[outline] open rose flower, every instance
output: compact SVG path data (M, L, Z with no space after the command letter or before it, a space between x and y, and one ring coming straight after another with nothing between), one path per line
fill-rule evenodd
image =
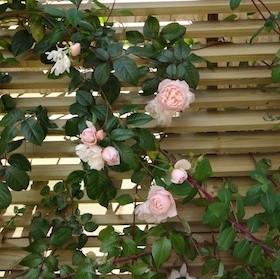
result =
M147 112L149 112L152 117L156 119L160 125L166 125L170 126L172 121L172 117L176 115L176 112L180 112L189 107L190 104L194 102L195 96L189 89L188 84L184 81L166 79L159 83L158 89L158 93L154 100L150 101L145 108Z
M136 207L135 212L138 216L139 219L150 223L152 222L156 223L165 222L167 218L176 216L177 214L176 205L173 197L171 193L166 190L162 187L158 186L152 186L149 192L147 201Z
M102 157L105 162L110 166L119 165L120 163L120 157L119 153L117 149L111 146L107 146L102 152Z
M69 49L69 51L72 57L75 57L79 55L81 51L81 47L80 43L76 43L72 45Z
M187 271L187 267L185 263L181 266L180 271L176 270L175 271L174 268L167 279L177 279L181 278L192 279L196 279L196 278L189 275Z
M76 153L79 158L84 162L88 163L90 169L94 169L98 171L102 170L104 168L105 162L102 157L102 148L99 146L98 145L88 146L84 144L78 144L80 145L76 146Z

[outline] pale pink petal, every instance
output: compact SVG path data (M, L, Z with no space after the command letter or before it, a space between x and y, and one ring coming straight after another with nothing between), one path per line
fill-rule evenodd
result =
M187 170L191 169L191 163L186 159L183 159L179 160L175 163L174 168L178 169L182 169Z

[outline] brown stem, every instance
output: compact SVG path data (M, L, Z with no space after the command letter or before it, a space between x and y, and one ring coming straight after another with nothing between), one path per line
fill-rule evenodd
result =
M112 14L112 12L113 12L116 1L117 0L114 0L114 1L111 8L108 16L106 22L107 23Z
M123 257L118 258L113 260L112 262L115 263L120 263L125 262L130 260L134 260L147 255L151 254L151 252L144 252L134 255Z
M248 238L252 241L261 246L261 247L266 255L272 259L275 260L275 256L271 253L274 253L275 251L263 244L262 241L257 238L251 233L241 224L233 219L232 217L228 217L228 221L239 231ZM215 203L216 201L216 199L205 190L195 179L190 176L188 177L188 181L200 191L204 194L208 201Z

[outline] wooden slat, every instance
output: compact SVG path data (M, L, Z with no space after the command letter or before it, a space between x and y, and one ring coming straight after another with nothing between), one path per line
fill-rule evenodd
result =
M114 14L120 15L116 9L127 9L131 11L135 16L152 15L170 15L171 10L173 15L178 14L183 14L190 13L195 14L202 13L206 14L209 13L232 12L229 6L229 2L226 0L217 0L213 1L205 0L199 0L171 1L151 1L147 0L139 2L124 0L122 1L117 1L115 6L115 10ZM255 11L255 8L250 0L244 0L236 11L239 12L250 11ZM274 10L279 10L280 5L278 0L266 0L265 4L266 4L269 9ZM112 3L112 1L105 1L104 4L108 4ZM260 8L263 12L265 10L260 4Z
M263 131L261 132L248 132L216 133L200 133L192 134L194 133L178 135L171 134L162 140L160 145L162 149L169 151L173 153L187 154L192 151L195 154L236 154L252 152L252 153L257 152L261 153L270 152L280 152L280 132ZM29 158L53 158L76 157L75 150L75 146L79 143L74 141L47 141L49 142L44 142L42 146L35 145L31 143L24 143L20 148L15 151L17 153L24 153Z
M201 90L193 91L196 96L195 102L190 105L190 108L194 110L204 108L224 108L231 107L229 108L237 107L235 108L260 106L264 107L276 106L280 106L280 95L277 89L269 88L261 90L256 88L257 89L239 89ZM75 97L69 96L65 97L64 94L60 94L63 96L42 98L38 97L34 98L27 97L29 98L22 97L15 99L17 107L24 110L36 107L39 103L47 108L48 112L61 113L68 113L70 105L76 102ZM127 94L121 94L118 99L114 102L113 106L115 109L119 109L125 105L130 104L138 104L140 109L144 109L146 105L154 96L140 96L137 91ZM97 103L103 103L103 99L96 99Z
M247 61L259 61L259 59L264 60L270 60L274 59L275 55L279 49L279 43L273 43L269 44L263 43L259 43L251 45L247 44L220 43L219 43L214 45L202 45L193 50L193 53L200 56L205 58L211 62L224 62ZM14 72L18 71L22 71L26 72L49 70L52 65L42 63L37 56L33 55L26 55L17 64L13 65L0 65L0 71ZM3 55L9 58L10 54L4 51ZM135 61L141 64L141 61Z
M201 21L197 21L189 22L189 24L181 23L183 25L187 28L186 30L185 37L197 39L201 38L205 38L237 37L241 37L252 36L253 33L262 26L263 26L264 22L262 19L247 19L249 20L229 21L219 21L213 22ZM19 28L11 30L5 29L0 30L0 38L3 39L11 39L11 38ZM117 31L115 37L117 39L123 39L124 28L117 26L113 28ZM129 24L125 27L125 31L133 30L137 30L142 32L143 28L141 22L138 26L134 27L129 26ZM268 34L264 31L260 32L260 36L264 36ZM161 29L163 26L161 23Z
M220 156L212 155L208 155L213 171L213 177L234 176L244 176L248 175L250 171L254 170L254 163L251 158L248 154L243 154L241 155L218 155ZM72 164L71 163L69 158L69 164L54 165L33 165L30 175L31 180L39 181L58 180L65 179L72 171L83 168L80 166L82 165ZM264 158L271 159L272 163L271 171L275 171L279 168L280 164L280 156L276 153L255 154L256 161ZM120 173L114 172L110 172L110 176L113 180L126 179L130 179L131 172Z
M268 84L272 83L271 76L271 70L265 67L246 67L242 68L234 67L226 67L224 68L216 68L212 70L206 69L200 69L200 85L205 86L211 85L248 84ZM35 72L31 74L27 72L11 72L10 74L12 81L1 85L1 89L2 93L11 93L38 92L67 91L70 80L67 76L63 77L54 81L47 78L47 76L39 72ZM135 87L124 83L122 83L122 87L128 89L132 87L135 91Z
M181 116L172 120L172 126L166 127L157 126L156 120L154 120L144 126L144 127L153 129L154 132L159 130L166 133L179 133L202 132L214 132L237 131L271 130L277 130L276 124L280 121L267 121L263 118L269 113L276 115L280 112L278 110L262 111L253 111L241 110L239 111L220 112L212 111L190 112L186 111L181 114ZM51 134L63 134L64 132L63 126L65 125L66 120L59 119L54 121L58 126L58 128L50 131Z

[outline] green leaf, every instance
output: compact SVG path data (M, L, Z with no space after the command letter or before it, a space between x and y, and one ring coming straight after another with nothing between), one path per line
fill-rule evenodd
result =
M233 256L238 259L246 259L251 250L250 244L249 240L245 239L241 239L235 246L233 252Z
M121 56L113 62L113 67L115 71L117 76L124 81L128 83L133 85L137 85L139 79L139 75L137 66L134 61L130 58L125 56Z
M132 275L136 276L144 274L147 270L148 268L147 264L142 261L141 261L134 263L130 268L130 273L131 271Z
M213 173L211 166L208 159L207 158L203 156L204 157L200 157L197 163L196 170L195 168L194 178L200 183L201 183L207 180Z
M218 247L220 250L225 251L229 249L232 245L236 236L236 232L234 228L230 227L227 227L229 228L224 229L221 233L218 239Z
M231 199L231 191L229 189L225 188L221 188L219 191L217 196L221 202L228 204L230 203Z
M45 7L44 9L45 13L49 14L55 17L62 18L64 18L66 16L65 12L59 9L51 7Z
M236 216L238 221L241 221L244 217L245 216L244 203L243 197L239 194L237 194L236 201Z
M24 120L21 124L21 129L22 133L26 140L37 145L41 145L45 137L45 134L39 122L35 119L33 118L29 118L31 119Z
M144 25L143 29L143 33L145 38L148 39L156 38L158 35L160 27L158 19L152 16L148 16L148 17L145 22Z
M128 43L135 44L143 43L145 39L144 40L144 36L138 31L127 31L126 34L126 39L130 42Z
M125 194L121 195L116 198L116 200L120 205L124 205L129 204L133 202L133 199L129 196L131 195Z
M74 117L72 118L67 120L65 126L65 134L68 136L75 136L79 134L80 133L78 125L79 123L79 119L78 117Z
M270 189L269 188L266 192L262 193L261 198L261 204L265 210L273 214L274 210L275 210L277 205L276 196L277 194L273 191Z
M181 196L185 196L189 195L192 191L193 190L193 186L185 181L181 184L180 185L173 183L168 186L168 190L175 194L176 195Z
M98 227L98 226L95 222L91 221L92 222L88 222L84 225L84 229L88 232L94 232Z
M11 203L12 201L12 196L10 190L8 188L6 183L2 182L0 182L0 210L7 208Z
M107 262L103 264L102 264L98 267L98 271L102 274L107 274L111 272L115 267L116 269L116 265L112 262Z
M260 226L261 226L261 223L260 216L257 214L252 217L248 219L247 224L248 228L251 233L253 233L257 232Z
M162 264L168 260L171 254L172 247L171 242L171 241L164 236L160 239L154 242L152 246L152 255L154 260L157 267L157 268L161 268Z
M151 58L155 56L156 52L152 47L148 45L143 45L145 46L131 46L127 49L127 53L129 54L131 53L137 56L144 57L146 57Z
M78 10L76 8L72 8L66 12L66 17L68 21L69 21L71 25L75 27L76 27L78 23L79 24L82 19L83 19L84 15L82 11Z
M41 273L41 268L37 267L33 267L35 268L30 268L24 276L23 279L38 279Z
M1 4L0 7L0 14L4 13L9 6L8 3L3 3L5 4Z
M29 267L33 267L33 268L38 266L39 265L43 262L44 258L42 255L36 254L30 254L28 255L21 260L20 265L26 266Z
M132 104L127 104L129 105L125 105L119 110L119 114L121 115L131 112L135 112L138 108L140 106Z
M123 51L123 42L120 41L109 45L107 48L107 50L110 56L114 58L117 58L121 56Z
M6 150L8 153L13 151L21 146L24 141L24 139L19 139L21 140L17 140L9 142L8 142L7 146L7 150ZM13 128L15 127L10 127ZM8 128L7 126L6 128Z
M103 92L102 96L104 99L104 95L106 97L107 101L111 104L118 98L121 90L121 85L119 80L112 74L109 77L108 81L102 86L102 90Z
M161 36L165 39L169 41L172 41L183 36L185 34L186 30L187 29L183 26L175 22L173 22L163 27L162 31L160 33Z
M84 80L83 75L79 74L81 73L77 73L72 77L71 81L68 86L68 93L71 93L77 89L81 85Z
M25 115L24 112L16 108L15 108L11 110L1 119L0 124L0 126L10 126L19 121L24 119Z
M54 271L58 269L58 261L57 257L52 254L48 256L44 261L44 263L50 271Z
M110 68L109 63L100 63L95 69L94 74L94 78L97 84L100 86L104 85L108 80L110 76Z
M110 138L113 140L118 141L122 141L126 140L135 136L135 134L131 131L127 129L119 129L121 128L113 130L110 134Z
M277 67L273 67L271 72L272 76L272 81L275 82L280 82L280 66L275 66Z
M16 105L15 101L10 95L6 94L5 94L1 96L1 99L3 103L5 109L8 110L14 109Z
M135 241L131 239L127 239L123 242L122 247L123 245L123 252L125 256L127 256L131 255L136 254L138 250L137 249L137 245Z
M147 151L154 150L156 150L158 145L158 143L155 137L149 130L145 129L134 129L134 130L138 137L137 140L137 142L140 147L141 148Z
M72 235L72 229L69 227L59 227L53 231L51 235L50 240L51 245L55 246L56 247L61 247L63 246L71 239Z
M263 259L262 258L262 250L261 246L257 245L255 245L250 254L248 258L247 259L248 264L254 265L258 265L257 266L261 264Z
M82 20L80 20L78 24L80 27L87 31L91 32L95 32L95 29L93 25L86 21Z
M20 54L28 50L33 46L34 40L31 34L26 30L19 30L21 31L16 32L12 39L11 46L11 50L14 56L18 56Z
M132 175L131 177L131 181L134 183L139 183L144 179L146 178L146 172L142 170L135 170Z
M189 63L184 63L184 65L186 72L185 79L191 88L195 89L198 85L200 79L199 75L199 71L198 70L193 64Z
M241 0L230 0L230 6L231 10L233 10L239 7L239 6L241 2Z
M181 233L169 231L169 235L171 242L172 246L178 255L182 257L185 253L186 244L185 241L184 237Z
M109 55L107 51L102 48L95 48L95 52L94 52L97 58L103 61L106 61L106 63L109 59Z
M76 99L78 103L84 106L92 106L92 105L94 101L94 99L91 92L82 90L78 90L76 94Z
M272 268L274 271L279 272L280 270L280 256L278 256L275 261Z
M164 50L161 51L155 58L159 61L165 63L172 63L174 60L174 55L172 51L164 49Z
M174 50L174 55L176 59L182 62L183 61L190 55L190 48L188 44L183 41L185 40L179 40L177 44L175 45Z
M18 132L17 128L16 128L13 126L6 126L2 132L1 135L1 141L4 141L5 143L11 140L15 137L17 136Z
M13 154L9 157L8 161L10 165L16 167L25 171L31 171L31 163L29 161L24 155L20 154Z
M127 125L140 126L145 124L149 122L154 119L149 115L144 113L134 113L130 115L126 118L126 123Z
M8 168L5 173L5 179L7 183L8 186L12 189L16 191L20 191L27 188L29 184L29 177L26 172L22 170L17 168L17 167L12 166Z
M145 79L141 86L143 91L144 92L140 95L147 96L152 95L156 92L157 92L158 87L159 83L159 80L156 78L149 78Z
M217 227L222 223L227 220L228 216L230 212L229 205L220 202L216 202L216 203L210 205L207 210L204 216L202 221L204 224L208 224L212 227Z

